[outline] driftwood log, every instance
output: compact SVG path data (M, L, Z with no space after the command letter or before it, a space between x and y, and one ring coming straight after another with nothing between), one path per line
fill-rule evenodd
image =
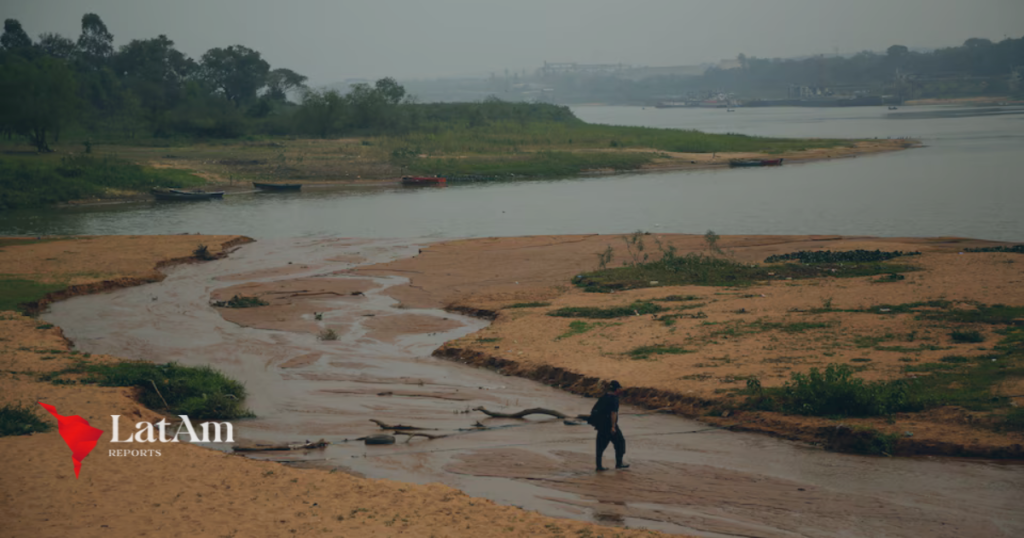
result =
M526 409L515 413L509 414L491 411L481 406L473 410L482 412L493 418L499 418L522 419L529 415L535 414L546 415L561 419L574 418L555 410L543 408L536 408ZM590 415L578 415L575 418L580 418L585 419Z
M379 420L375 419L370 419L370 421L376 423L380 428L385 430L402 431L412 431L435 430L437 429L414 427L416 426L400 425L391 425Z
M238 452L282 451L287 450L317 449L326 447L329 443L323 439L319 440L320 441L292 444L264 445L241 446L237 445L232 447L233 451Z

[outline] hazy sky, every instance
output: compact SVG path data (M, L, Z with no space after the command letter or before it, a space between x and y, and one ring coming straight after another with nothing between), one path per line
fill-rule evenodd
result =
M537 68L546 60L662 66L713 62L742 53L767 58L884 49L896 43L912 47L937 47L958 45L971 36L995 40L1024 37L1024 0L703 0L377 0L371 1L287 0L0 0L0 18L17 18L34 39L42 32L55 32L77 39L83 13L98 13L115 37L115 46L165 33L180 49L197 60L208 48L238 44L259 50L273 67L288 67L308 76L313 85L337 82L347 78L392 76L403 78L481 74Z

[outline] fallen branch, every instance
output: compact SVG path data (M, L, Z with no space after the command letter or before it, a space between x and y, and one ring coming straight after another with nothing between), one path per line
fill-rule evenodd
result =
M551 416L556 418L565 419L570 417L558 411L542 408L534 408L528 409L511 414L490 411L481 406L473 410L482 412L493 418L501 418L522 419L527 416L533 414L539 414Z
M390 425L386 423L376 419L368 419L372 422L376 423L380 428L385 430L402 431L412 431L433 430L437 429L433 429L423 428L405 425Z
M443 434L437 435L433 434L429 434L418 432L402 432L396 431L395 434L398 435L405 435L410 437L407 442L414 437L424 437L430 440L433 440L448 437L450 434Z
M274 451L292 450L313 449L323 448L330 444L323 439L318 441L295 444L264 445L244 446L232 446L233 451L238 452L251 452Z

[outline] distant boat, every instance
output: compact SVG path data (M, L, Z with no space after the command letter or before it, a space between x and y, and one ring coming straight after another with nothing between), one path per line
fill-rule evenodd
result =
M781 159L761 160L745 160L735 159L729 161L729 167L755 167L778 166L782 165L784 159L780 158Z
M401 183L406 186L446 186L447 182L446 178L440 177L419 177L407 176L402 178Z
M299 191L303 184L282 184L264 183L252 182L254 187L262 191Z
M158 200L169 201L192 200L204 200L219 199L223 197L224 191L207 192L198 190L188 191L176 189L165 189L153 188L150 193Z

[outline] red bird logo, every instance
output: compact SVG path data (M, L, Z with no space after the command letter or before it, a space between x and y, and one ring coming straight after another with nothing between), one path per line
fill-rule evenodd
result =
M95 447L99 439L104 432L89 425L88 421L77 415L71 416L63 416L57 413L55 406L40 402L38 403L58 420L59 427L58 432L72 451L72 455L76 479L78 478L82 462Z

